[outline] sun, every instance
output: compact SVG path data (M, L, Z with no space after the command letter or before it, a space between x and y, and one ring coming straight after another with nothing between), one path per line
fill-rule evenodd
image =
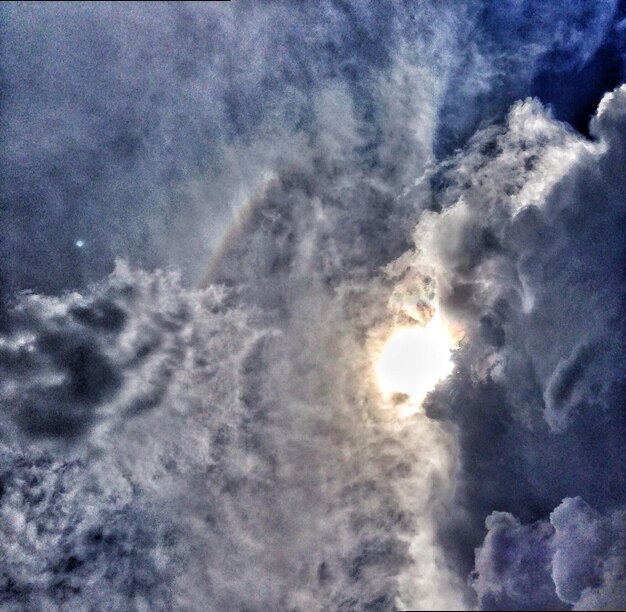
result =
M415 411L420 407L427 393L435 387L437 383L451 374L453 370L452 353L457 344L454 335L448 326L435 314L425 326L407 326L396 328L387 339L375 369L382 394L389 397L398 394L406 396L408 405Z

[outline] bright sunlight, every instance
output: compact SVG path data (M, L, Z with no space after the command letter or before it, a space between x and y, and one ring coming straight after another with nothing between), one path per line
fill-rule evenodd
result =
M454 335L436 314L425 326L411 326L397 328L388 338L376 367L376 372L381 390L385 395L402 394L408 396L408 402L415 409L419 408L426 395L441 380L445 379L453 370L451 354L456 345Z

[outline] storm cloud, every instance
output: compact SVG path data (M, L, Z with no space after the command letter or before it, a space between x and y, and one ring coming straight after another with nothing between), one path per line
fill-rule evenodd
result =
M604 511L623 505L624 425L623 414L624 396L623 231L626 212L617 177L624 164L624 104L626 91L623 87L606 96L591 124L594 141L587 141L551 119L535 102L527 101L512 108L506 126L477 135L475 142L446 171L447 186L440 201L441 214L428 213L416 231L416 244L423 245L438 284L443 307L467 325L467 340L456 356L458 372L430 396L427 411L431 416L457 424L461 455L458 506L441 522L442 538L459 556L458 563L469 569L472 549L460 539L479 533L490 507L535 522L567 497L581 495L591 506ZM501 608L526 602L531 607L540 605L530 597L535 588L529 584L526 592L514 600L486 599ZM495 530L505 515L498 514L487 527ZM508 178L511 161L524 170ZM484 562L491 540L487 540L478 558ZM534 536L528 533L522 539L525 546ZM541 555L538 544L532 554Z
M606 0L594 2L413 3L379 2L160 4L6 4L2 9L2 208L0 332L0 601L6 610L251 609L621 609L626 601L625 556L624 231L626 227L626 98L623 6ZM405 396L384 397L374 370L388 334L408 321L402 300L419 294L421 313L439 312L458 331L453 370L410 415L401 411Z

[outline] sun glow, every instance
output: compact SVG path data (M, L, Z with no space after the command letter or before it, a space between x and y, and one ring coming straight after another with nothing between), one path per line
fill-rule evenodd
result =
M454 332L436 315L424 326L408 326L396 328L385 343L376 368L379 385L383 394L388 397L405 396L403 404L408 404L410 414L419 409L427 393L434 388L436 384L452 373L453 365L451 354L457 343Z

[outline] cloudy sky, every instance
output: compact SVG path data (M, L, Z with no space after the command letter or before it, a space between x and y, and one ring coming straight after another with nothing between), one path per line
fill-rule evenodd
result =
M626 607L626 249L626 4L617 0L291 1L236 0L229 3L4 3L0 9L0 608L4 610L451 610L618 610Z

